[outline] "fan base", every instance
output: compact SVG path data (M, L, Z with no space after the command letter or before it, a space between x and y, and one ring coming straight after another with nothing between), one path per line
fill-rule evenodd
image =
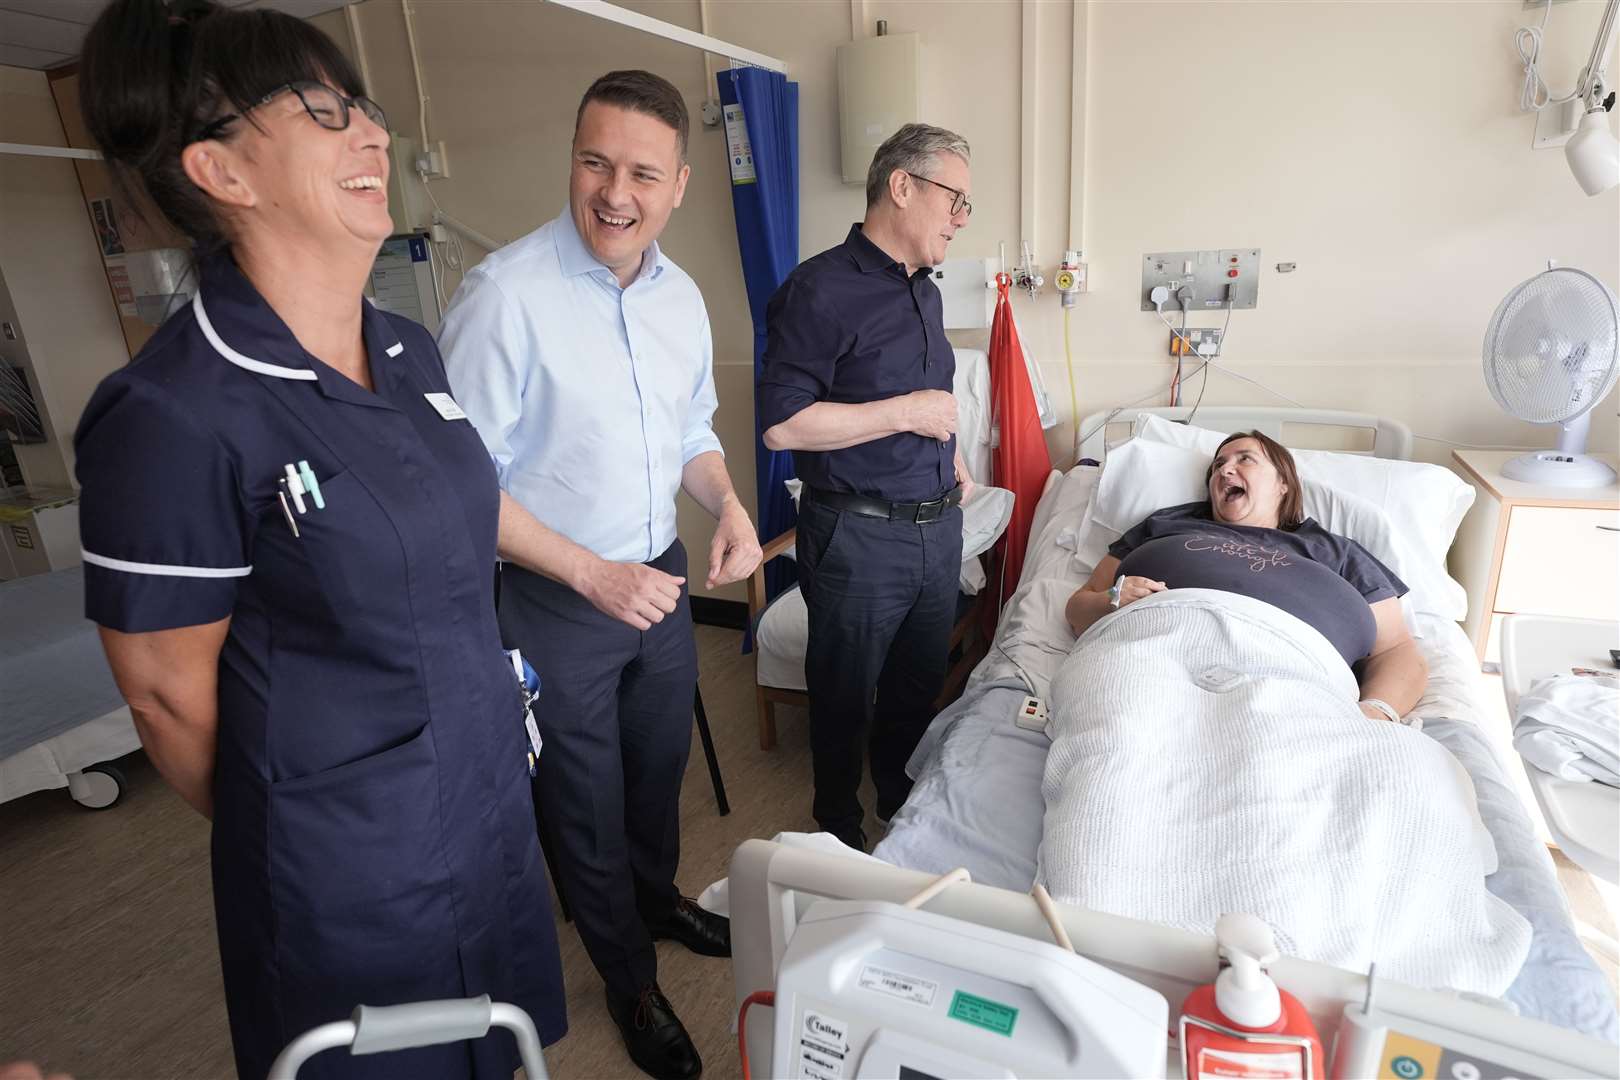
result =
M1616 484L1616 470L1603 462L1584 454L1573 454L1549 450L1519 456L1504 463L1500 472L1505 478L1531 484L1555 487L1588 488L1603 487Z

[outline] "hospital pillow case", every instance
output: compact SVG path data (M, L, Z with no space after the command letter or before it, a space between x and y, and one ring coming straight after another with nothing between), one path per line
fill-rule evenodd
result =
M1107 554L1107 547L1125 532L1157 510L1208 498L1204 483L1210 455L1169 444L1137 438L1111 450L1091 506L1090 522L1080 542L1078 558L1096 563ZM1413 558L1404 549L1388 516L1377 506L1353 494L1304 478L1303 511L1328 531L1355 540L1406 583L1412 591L1401 603L1412 626L1411 609L1429 610L1414 579L1424 577L1413 569Z
M1415 609L1459 621L1467 614L1466 590L1446 573L1446 558L1460 522L1475 499L1475 489L1449 470L1439 465L1320 450L1292 449L1302 480L1316 483L1337 492L1353 494L1383 510L1396 528L1396 544L1407 553L1404 570L1396 570L1411 588ZM1194 450L1202 455L1204 467L1228 433L1177 423L1149 414L1141 419L1136 441L1145 440ZM1318 522L1331 529L1329 523L1318 516ZM1383 555L1369 547L1382 561Z

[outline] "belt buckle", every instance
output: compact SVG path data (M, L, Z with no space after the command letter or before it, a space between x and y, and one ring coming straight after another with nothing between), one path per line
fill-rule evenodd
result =
M938 499L918 504L915 522L920 524L933 522L939 520L943 515L946 503L946 499Z

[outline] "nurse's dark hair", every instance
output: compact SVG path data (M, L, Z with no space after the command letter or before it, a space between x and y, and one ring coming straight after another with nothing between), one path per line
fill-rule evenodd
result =
M308 22L274 10L225 8L208 0L115 0L98 17L84 40L79 69L81 109L88 131L110 165L117 183L138 213L142 205L141 194L204 255L228 242L219 208L184 174L180 154L211 122L231 113L245 116L266 95L284 85L305 80L327 82L351 97L364 91L352 65L332 40ZM233 125L219 138L228 139L240 128Z
M1226 437L1217 448L1206 471L1205 484L1206 490L1214 472L1214 460L1228 444L1243 439L1252 439L1259 443L1267 458L1276 470L1287 489L1280 501L1278 512L1279 527L1286 531L1294 531L1303 521L1303 491L1294 459L1289 450L1277 441L1257 430L1237 432Z

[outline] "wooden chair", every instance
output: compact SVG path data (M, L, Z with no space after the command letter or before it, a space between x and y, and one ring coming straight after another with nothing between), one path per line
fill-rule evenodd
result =
M981 614L989 592L982 591L953 627L948 648L952 660L941 692L935 703L936 710L942 708L958 696L968 675L987 650L979 630ZM760 747L768 751L776 745L775 704L808 706L808 695L801 690L769 686L761 683L758 671L759 650L757 639L752 653L755 667L756 705ZM790 529L763 545L763 559L747 583L747 599L750 623L757 635L760 618L766 608L765 567L771 560L783 556L796 542L796 529Z

